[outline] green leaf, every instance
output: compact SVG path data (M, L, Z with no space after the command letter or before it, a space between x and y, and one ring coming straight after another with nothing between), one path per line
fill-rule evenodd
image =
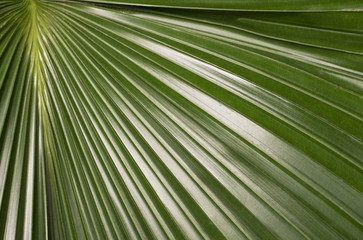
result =
M135 6L145 6L177 8L184 8L224 10L237 10L260 11L306 11L310 12L321 11L363 11L363 2L360 0L345 0L344 2L337 0L288 0L290 1L282 0L80 0L82 1L99 3L116 4Z
M102 6L83 2L22 0L24 1L0 1L0 238L69 239L345 239L359 239L363 234L363 179L362 175L363 137L363 37L361 5L356 1L318 1L301 3L297 1L174 1L150 1L146 7L145 1L123 2L102 1ZM285 10L273 12L225 11L225 9L244 10ZM286 10L310 10L306 12L283 12ZM215 8L219 11L209 11L194 8ZM171 8L156 8L149 5L175 7Z

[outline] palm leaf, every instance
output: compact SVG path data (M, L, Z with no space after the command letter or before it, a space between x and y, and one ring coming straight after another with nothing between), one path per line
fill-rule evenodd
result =
M176 0L172 1L168 0L79 0L82 1L95 3L118 4L133 6L141 6L164 7L176 8L199 9L233 10L236 11L240 10L251 11L305 11L309 12L326 11L359 11L363 9L363 4L361 1L351 0L347 0L343 2L338 0L321 0L317 1L311 0L291 0L287 1L281 0L245 0L243 1L237 0Z
M362 195L363 117L363 28L362 4L352 1L277 1L107 1L77 2L24 0L20 1L1 1L0 6L0 230L2 238L69 239L305 239L358 239L362 237L363 201Z

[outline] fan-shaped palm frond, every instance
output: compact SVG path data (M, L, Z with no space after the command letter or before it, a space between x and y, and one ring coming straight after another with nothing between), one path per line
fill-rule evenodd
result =
M71 239L348 239L360 239L363 235L362 159L363 155L363 3L359 1L263 1L131 0L95 0L84 2L21 0L23 1L0 1L0 238Z

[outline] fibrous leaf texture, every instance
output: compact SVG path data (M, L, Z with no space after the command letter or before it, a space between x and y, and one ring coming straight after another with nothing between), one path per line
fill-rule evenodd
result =
M95 0L79 1L1 0L0 5L0 238L9 239L236 239L363 239L363 204L363 2L359 0L290 0L207 0Z

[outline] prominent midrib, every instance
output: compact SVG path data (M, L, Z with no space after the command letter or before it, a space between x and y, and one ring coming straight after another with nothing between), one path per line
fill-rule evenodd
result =
M30 26L29 41L28 43L30 47L31 51L31 60L34 65L34 74L36 77L39 70L40 72L39 63L39 41L38 20L38 16L39 4L38 0L23 0L24 3L28 5L28 9L30 14Z

